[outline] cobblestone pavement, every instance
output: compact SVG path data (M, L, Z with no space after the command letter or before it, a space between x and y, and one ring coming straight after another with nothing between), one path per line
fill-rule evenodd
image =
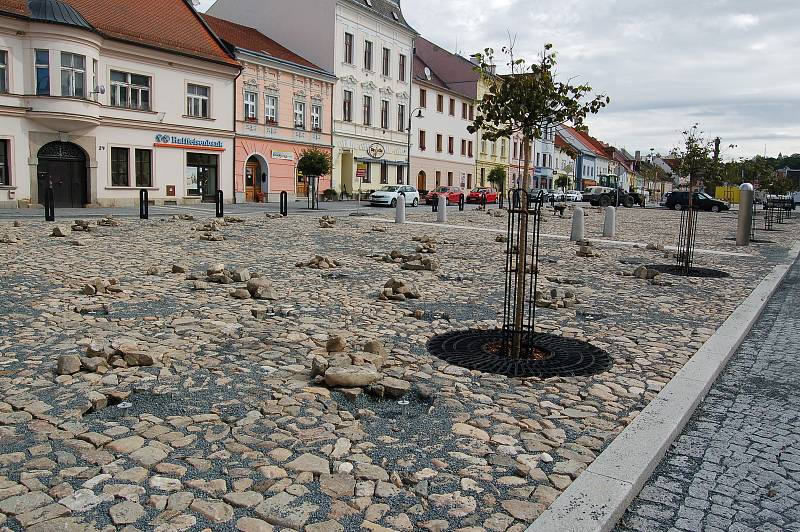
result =
M758 322L639 496L628 510L618 526L617 532L648 531L701 531L761 532L800 531L800 262L794 267Z
M216 223L204 212L181 211L179 216L154 215L149 221L93 219L57 228L38 219L0 220L0 527L35 530L299 530L314 531L399 530L523 531L654 397L789 248L796 220L741 257L732 240L736 219L704 213L697 247L717 249L720 255L698 254L699 265L729 271L728 279L664 276L650 281L630 276L637 265L672 262L656 244L675 241L679 212L635 209L620 210L620 238L653 243L652 247L596 243L594 252L578 254L576 245L552 238L543 239L539 267L544 306L536 314L540 330L590 342L612 355L613 368L592 377L518 379L466 370L431 357L425 345L435 335L468 328L496 328L501 314L506 244L495 239L508 223L502 213L451 210L450 223L476 229L380 223L373 218L297 214L284 219L251 212ZM422 299L381 300L386 281L393 278L405 282L395 287ZM568 235L569 219L550 215L542 224L542 233ZM425 254L407 269L387 256L394 250L403 255ZM595 235L602 223L602 213L590 211L586 230ZM411 221L432 222L431 210L410 209Z

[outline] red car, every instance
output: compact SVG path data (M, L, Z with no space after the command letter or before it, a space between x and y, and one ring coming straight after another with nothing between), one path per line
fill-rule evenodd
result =
M472 189L466 199L467 203L482 203L482 196L485 195L487 203L497 203L498 199L498 194L497 190L492 188L486 187L479 187Z
M447 202L456 204L459 203L460 198L463 194L461 187L451 186L439 186L425 197L426 204L430 205L439 201L439 196L443 195L447 197Z

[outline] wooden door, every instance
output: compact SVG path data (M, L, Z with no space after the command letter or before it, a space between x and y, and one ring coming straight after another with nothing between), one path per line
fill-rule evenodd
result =
M426 176L425 172L419 172L418 176L417 185L417 189L420 190L427 190L426 177Z
M258 163L251 162L246 165L245 174L245 184L246 202L252 202L256 201L256 194L260 189L260 179L258 171L259 167Z

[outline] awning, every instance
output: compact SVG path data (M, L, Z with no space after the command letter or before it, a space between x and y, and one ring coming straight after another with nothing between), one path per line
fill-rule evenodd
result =
M357 162L371 164L391 165L396 166L408 166L408 161L394 161L383 159L377 159L369 158L357 157L353 159Z

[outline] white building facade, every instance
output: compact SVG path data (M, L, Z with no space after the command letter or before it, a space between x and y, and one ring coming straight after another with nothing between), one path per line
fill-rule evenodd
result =
M0 7L0 77L0 164L0 206L9 207L42 204L48 189L52 187L56 207L131 206L138 203L140 189L147 189L150 202L179 204L213 200L218 190L222 190L227 202L233 199L233 107L230 102L239 68L210 33L198 36L207 29L192 8L181 0L164 2L164 11L174 13L173 22L196 25L199 53L176 49L146 38L128 39L123 35L108 36L101 25L107 0L97 3L97 12L78 11L66 3L50 0L59 10L45 13L20 12L6 17ZM67 19L51 18L53 12L71 14Z
M253 27L327 71L333 72L338 79L334 88L333 103L333 188L349 194L376 189L385 184L408 183L409 138L408 125L411 102L411 79L414 41L417 33L405 22L398 2L391 0L273 0L267 4L260 0L219 0L209 11L210 15Z

